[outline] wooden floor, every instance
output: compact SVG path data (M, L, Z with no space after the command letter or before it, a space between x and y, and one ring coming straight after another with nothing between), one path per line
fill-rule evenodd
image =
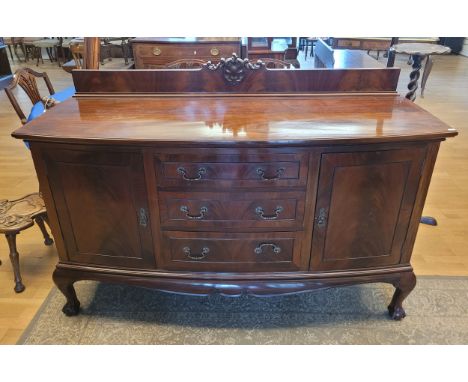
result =
M461 56L444 56L434 58L434 67L427 84L425 99L418 97L417 103L441 119L459 130L461 135L442 144L425 207L424 214L436 217L439 223L437 227L421 225L414 250L412 263L417 275L468 275L468 58ZM17 295L13 290L13 277L6 240L0 238L0 259L3 263L0 267L0 344L14 344L35 314L52 287L51 275L57 259L55 247L44 247L41 234L37 227L32 227L19 235L17 240L23 279L27 289L22 293ZM34 169L30 154L22 142L12 138L9 134L21 124L3 91L0 95L0 199L7 198L12 199L37 190L38 186ZM47 61L36 69L48 73L57 91L71 85L71 75L66 73L56 65ZM398 91L405 95L410 69L406 63L406 57L397 57L396 65L402 68ZM115 59L111 62L106 62L104 68L124 66L122 60ZM312 63L311 57L305 61L301 53L300 60L305 68ZM21 99L28 108L27 98L23 95ZM31 62L30 67L36 68Z

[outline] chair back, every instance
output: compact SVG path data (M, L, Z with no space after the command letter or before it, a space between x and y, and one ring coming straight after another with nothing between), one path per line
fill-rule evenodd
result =
M43 102L37 85L36 78L43 77L50 94L53 95L55 91L46 72L40 73L28 68L23 68L16 71L11 82L5 89L5 91L12 105L23 124L26 124L27 118L23 112L14 94L13 90L18 86L22 88L29 98L33 105L40 101Z
M199 59L181 59L174 61L164 65L164 68L169 69L186 69L201 68L206 62L206 61Z
M291 63L284 61L276 59L270 58L261 58L259 61L263 62L268 69L288 69L291 67Z
M84 48L84 44L71 42L69 46L70 51L75 64L74 70L75 69L82 69L83 65Z

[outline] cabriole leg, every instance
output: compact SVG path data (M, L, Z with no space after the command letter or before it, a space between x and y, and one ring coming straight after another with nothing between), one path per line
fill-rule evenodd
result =
M393 296L392 300L388 308L389 313L392 319L397 320L403 319L406 315L405 311L402 306L404 300L410 293L414 288L416 284L416 277L414 272L406 272L401 274L400 278L394 285L396 289Z
M14 273L15 285L14 289L16 293L20 293L24 291L25 287L22 281L19 264L19 254L16 247L16 237L17 233L9 233L5 234L9 247L10 252L9 255L12 265Z
M53 280L58 289L63 293L67 300L66 304L63 306L62 311L65 315L70 316L78 315L80 306L80 302L77 298L75 290L73 284L76 280L70 278L63 274L60 270L56 269L53 274Z

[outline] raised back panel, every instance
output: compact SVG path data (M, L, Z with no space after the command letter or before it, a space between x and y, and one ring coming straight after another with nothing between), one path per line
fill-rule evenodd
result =
M394 92L397 86L400 68L356 69L314 69L310 70L268 69L261 63L250 63L247 59L243 60L234 55L226 60L222 59L218 64L208 63L198 69L174 70L166 69L130 70L123 71L117 70L76 70L72 72L77 94L96 93L106 94L113 93L222 93L305 93L328 92Z

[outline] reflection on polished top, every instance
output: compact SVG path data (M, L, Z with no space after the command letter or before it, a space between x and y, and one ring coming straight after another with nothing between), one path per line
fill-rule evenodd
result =
M40 117L14 132L12 136L33 141L70 141L97 143L161 143L239 145L245 143L310 145L324 143L328 144L343 143L351 140L355 143L398 141L448 137L458 135L455 130L408 100L395 95L377 96L368 95L300 96L244 96L237 96L93 97L74 98L59 104Z

